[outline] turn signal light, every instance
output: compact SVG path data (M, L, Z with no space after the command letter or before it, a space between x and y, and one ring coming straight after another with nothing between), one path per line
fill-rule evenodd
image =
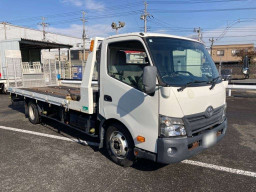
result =
M92 53L94 46L94 40L92 40L90 46L90 50Z
M140 142L145 142L145 138L142 136L137 136L137 141Z

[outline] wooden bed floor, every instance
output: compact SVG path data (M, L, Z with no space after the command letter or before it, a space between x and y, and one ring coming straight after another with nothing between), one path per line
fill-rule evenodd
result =
M69 87L65 86L49 86L45 87L41 87L27 88L23 88L23 90L24 90L41 94L52 96L65 99L70 99L71 97L71 100L80 100L80 88Z

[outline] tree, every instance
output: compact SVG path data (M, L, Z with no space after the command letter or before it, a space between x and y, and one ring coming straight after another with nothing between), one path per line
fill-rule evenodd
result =
M238 57L240 57L240 63L243 64L244 58L247 56L250 62L250 64L255 64L254 58L255 60L256 56L256 51L255 49L251 50L242 49L244 50L239 50L235 55Z

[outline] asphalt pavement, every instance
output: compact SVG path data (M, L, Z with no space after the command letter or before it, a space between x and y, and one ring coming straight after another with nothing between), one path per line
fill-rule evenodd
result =
M184 162L170 165L163 165L145 160L139 160L133 167L123 168L110 161L104 150L99 151L93 146L86 146L82 143L74 142L78 139L93 142L95 141L79 133L52 121L44 120L44 123L39 125L32 125L24 116L24 111L22 103L12 105L8 95L0 95L0 191L31 191L35 192L48 191L59 191L63 192L68 191L256 191L256 98L250 97L230 97L227 99L228 105L227 111L228 123L228 129L225 138L217 145L189 159L188 163ZM207 166L200 166L200 163L206 164ZM194 166L189 162L196 162ZM241 173L250 172L248 175ZM71 141L63 138L71 138Z

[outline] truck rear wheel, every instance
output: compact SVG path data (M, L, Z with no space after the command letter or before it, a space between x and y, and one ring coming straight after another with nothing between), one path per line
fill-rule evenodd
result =
M36 124L40 123L40 118L38 108L36 104L32 102L29 102L28 107L28 116L29 120L32 124Z
M6 93L4 84L0 84L0 92L1 94L5 94Z
M28 118L29 116L28 103L29 102L24 101L24 109L25 117Z
M109 126L106 133L106 140L105 138L106 144L106 148L108 152L109 155L114 162L124 167L127 167L132 166L133 163L135 158L134 155L134 144L132 139L129 133L123 125L115 123Z

